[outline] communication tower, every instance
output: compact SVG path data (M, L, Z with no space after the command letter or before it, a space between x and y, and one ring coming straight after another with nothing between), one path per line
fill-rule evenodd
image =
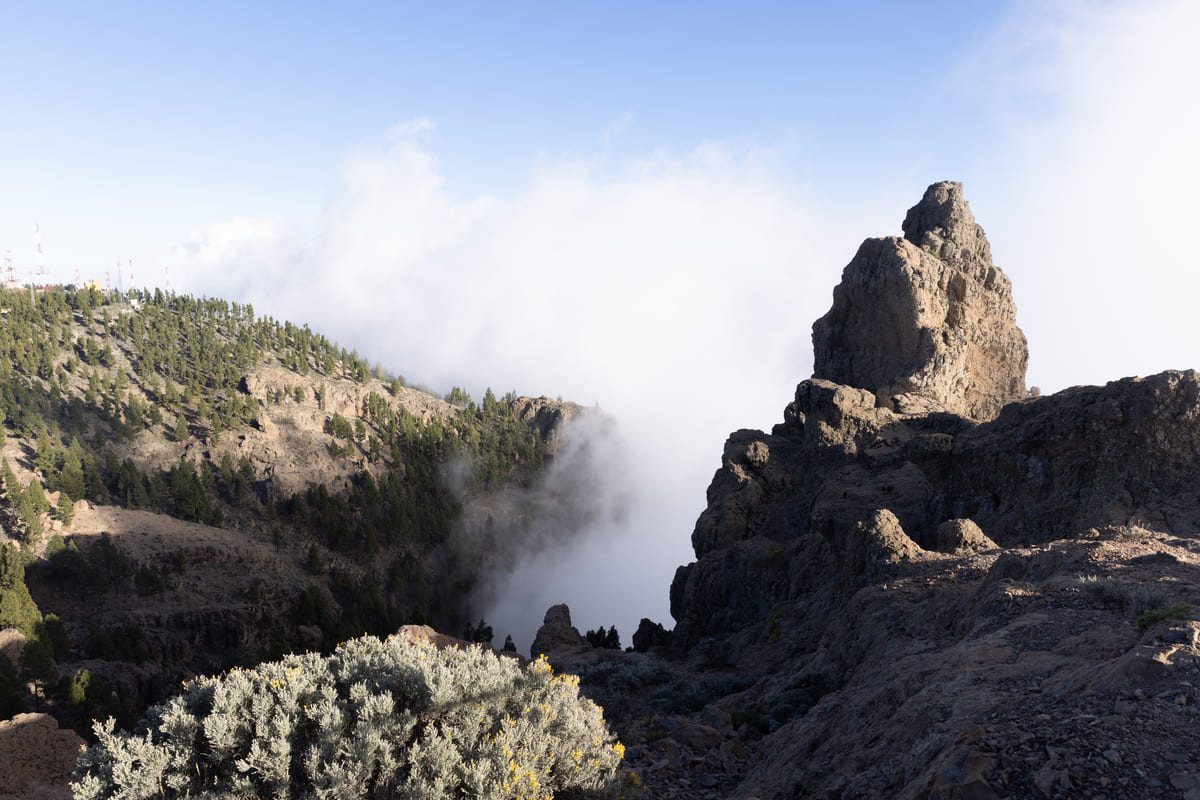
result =
M37 256L37 280L40 280L42 288L47 285L47 274L41 240L39 224L33 224Z

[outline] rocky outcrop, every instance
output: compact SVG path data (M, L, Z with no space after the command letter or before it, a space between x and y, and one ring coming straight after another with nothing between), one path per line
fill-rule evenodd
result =
M552 400L544 395L537 398L519 397L510 402L516 416L536 431L547 444L547 449L550 454L555 454L562 442L566 423L586 412L585 408L576 403Z
M945 413L902 414L875 406L868 392L814 379L800 384L783 422L768 433L744 430L732 434L692 537L698 563L678 569L671 591L672 612L684 637L737 629L764 619L774 604L801 591L791 558L774 563L769 556L777 551L810 553L826 545L839 552L845 536L881 509L889 510L909 537L924 549L939 549L938 527L949 520L971 519L999 547L1038 544L1103 526L1137 524L1181 536L1200 534L1200 498L1191 488L1200 485L1200 377L1191 371L1125 379L1100 387L1081 387L1011 405L995 420L984 423Z
M545 615L543 624L538 630L533 641L530 654L533 659L541 655L548 655L590 646L584 638L572 624L569 607L565 604L559 604L549 608Z
M953 553L969 550L997 550L997 545L988 537L983 532L973 520L967 519L952 519L942 523L937 528L937 551L945 553Z
M406 386L398 387L395 393L381 382L359 383L337 378L303 377L291 370L277 367L262 367L243 377L239 389L257 400L264 407L271 405L277 399L286 404L318 404L314 393L323 385L325 392L325 406L323 410L328 414L337 413L349 418L365 416L369 395L375 394L385 400L394 410L402 408L425 422L436 417L451 418L460 412L459 408L427 393Z
M899 562L910 560L923 550L908 537L894 514L888 509L876 509L866 520L856 523L852 528L844 529L836 542L835 550L842 573L852 576L875 573Z
M1200 669L1199 624L1189 619L1200 597L1200 375L1173 371L1029 399L1024 391L1025 340L1016 326L1008 279L991 263L990 247L955 184L935 184L904 219L905 238L868 240L846 270L829 313L815 324L816 377L800 383L779 424L768 432L741 429L730 436L691 539L697 560L678 569L671 587L672 645L695 675L679 682L701 686L729 673L746 676L752 687L710 692L701 715L734 707L764 735L743 771L737 763L713 779L711 797L1071 797L1084 783L1111 797L1143 797L1166 785L1200 796L1200 739L1175 721L1198 717L1195 676ZM711 747L679 760L680 774L695 780L687 765L720 757ZM749 726L732 735L741 745L755 734Z
M1010 279L992 263L989 243L964 199L961 183L943 182L929 187L920 203L910 209L903 223L904 236L867 239L845 269L829 312L813 325L815 377L872 391L882 405L905 412L943 410L978 419L992 419L1006 403L1024 398L1028 353L1025 337L1016 324Z
M991 538L968 536L954 547L1008 547L1049 541L1094 527L1139 523L1185 536L1200 531L1200 499L1188 488L1200 484L1200 379L1191 371L1120 380L1101 387L1076 387L1048 397L1024 398L1025 343L1014 323L1009 281L991 264L988 243L962 197L960 184L934 184L905 219L906 239L869 240L846 270L831 311L814 325L818 375L832 375L844 382L818 377L802 382L772 433L742 429L731 435L691 539L698 563L679 568L670 592L680 642L760 622L777 603L810 590L794 560L829 546L841 566L885 565L890 559L859 559L857 531L879 528L872 518L885 509L918 548L939 549L939 525L968 518ZM863 256L886 251L899 255L886 263ZM884 310L899 301L906 310Z
M72 797L69 784L76 759L84 741L71 730L59 730L57 722L48 714L20 714L7 721L0 721L0 800L55 800Z

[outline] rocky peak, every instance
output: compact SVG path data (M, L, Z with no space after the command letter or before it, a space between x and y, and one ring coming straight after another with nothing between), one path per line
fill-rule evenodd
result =
M962 265L991 266L990 245L982 228L976 221L964 196L962 183L945 181L930 185L919 203L909 209L902 224L905 239L945 260Z
M930 186L921 201L907 212L903 225L905 236L867 239L844 270L829 312L813 324L814 376L875 393L879 405L903 412L943 410L980 420L993 419L1004 405L1024 397L1028 352L1025 336L1017 326L1010 279L992 263L989 244L963 196L961 183L943 182Z

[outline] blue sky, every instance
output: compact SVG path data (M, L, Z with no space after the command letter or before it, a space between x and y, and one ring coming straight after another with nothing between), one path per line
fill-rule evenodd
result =
M811 373L810 323L825 311L842 267L866 236L897 234L905 212L936 179L961 180L998 263L1013 279L1019 322L1031 340L1030 382L1047 390L1196 365L1200 325L1194 312L1200 125L1198 112L1200 4L1184 0L1134 2L513 4L19 3L0 0L0 109L0 253L11 251L21 278L34 266L32 225L39 224L51 281L96 277L132 259L135 282L252 302L259 311L306 323L416 382L565 396L615 413L627 440L629 493L637 506L617 528L599 531L587 557L592 564L614 562L648 593L620 599L576 579L520 601L534 608L564 599L588 610L580 624L631 627L642 614L666 621L666 587L675 566L691 559L688 537L728 431L776 423L796 384ZM632 542L647 556L627 559Z
M177 4L5 3L6 46L0 57L4 103L11 121L3 133L6 236L0 246L27 258L29 239L9 231L8 218L38 216L59 273L148 250L164 235L233 216L281 218L314 225L344 157L355 148L373 146L396 124L426 117L438 125L433 149L454 195L507 192L523 183L531 164L581 156L635 157L660 150L687 151L703 140L789 150L785 166L799 181L814 177L863 188L878 184L874 171L916 156L928 166L960 156L948 145L979 135L980 116L956 112L957 98L945 85L953 63L997 16L960 3L934 3L921 15L897 3L805 10L800 3L735 8L701 4L621 5L545 4L500 11L496 4L415 7L411 4ZM942 135L912 148L935 120ZM834 155L855 150L854 165Z

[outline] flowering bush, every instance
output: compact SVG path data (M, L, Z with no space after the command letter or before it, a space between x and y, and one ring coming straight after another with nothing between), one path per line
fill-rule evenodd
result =
M181 695L150 709L138 732L115 732L113 720L95 725L98 742L80 755L73 787L76 800L175 797L210 798L499 798L607 797L618 793L623 746L608 732L600 708L578 694L578 678L555 674L543 658L523 668L480 648L439 650L428 644L366 637L342 644L332 655L291 655L278 662L185 683Z

